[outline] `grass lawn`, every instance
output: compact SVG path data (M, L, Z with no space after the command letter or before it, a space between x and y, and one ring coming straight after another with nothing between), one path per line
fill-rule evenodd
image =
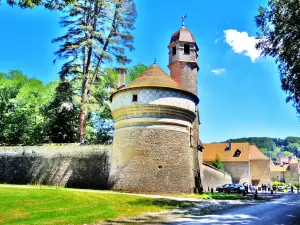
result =
M105 220L136 216L146 212L157 212L168 209L188 206L194 203L178 202L174 200L162 199L154 199L129 195L97 191L85 192L78 190L59 189L19 188L0 187L0 224L48 224L46 225L55 224L63 225L66 224L93 224Z
M197 203L179 201L167 199L159 199L115 193L110 191L101 191L74 189L58 188L51 186L17 185L2 185L0 187L0 224L45 224L49 225L56 224L62 225L67 224L96 224L102 221L113 219L117 219L129 217L134 217L142 214L146 212L157 212L170 209L179 208L195 205ZM249 198L236 194L210 193L205 193L201 195L173 195L172 197L203 199L236 200L245 200Z

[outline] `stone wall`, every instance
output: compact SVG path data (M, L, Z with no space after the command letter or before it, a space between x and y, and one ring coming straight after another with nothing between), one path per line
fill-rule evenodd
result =
M267 185L268 184L271 182L270 177L271 179L270 168L270 160L251 160L251 173L252 185L256 186L260 186L263 184Z
M190 148L189 134L186 128L175 126L146 126L121 128L115 130L115 137L113 145L112 166L110 174L110 181L114 184L113 189L129 192L169 193L176 192L185 192L190 193L194 191L195 186L192 148Z
M33 184L56 185L75 188L106 189L110 187L108 183L108 179L110 164L111 146L90 145L82 146L74 144L69 145L56 145L34 146L0 147L0 183L21 184Z
M212 188L215 192L216 188L217 187L225 184L229 184L232 183L232 179L230 175L229 174L218 169L208 164L204 163L203 164L202 168L203 174L203 178L202 183L204 191L210 191Z
M196 64L191 63L187 62L180 62L178 61L169 65L170 72L170 76L177 82L182 85L183 89L188 91L196 95L197 95L197 79L198 69L196 65Z

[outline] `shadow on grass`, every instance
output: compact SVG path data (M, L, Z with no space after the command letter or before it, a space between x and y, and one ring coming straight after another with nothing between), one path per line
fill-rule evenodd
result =
M230 201L225 201L220 205L214 205L214 207L209 206L210 203L204 202L206 201L201 202L195 197L195 201L191 201L190 199L186 201L182 200L162 199L142 199L136 200L129 202L130 205L141 206L158 206L165 210L180 209L179 211L177 210L171 211L164 213L159 213L145 214L139 217L120 220L110 220L105 223L106 225L121 224L127 225L132 224L149 224L153 225L164 224L171 224L167 221L171 218L175 218L175 219L179 217L190 218L201 216L205 216L206 214L210 214L223 208L231 208L236 206ZM212 199L230 200L235 199L239 199L244 196L238 196L230 194L225 195L215 194ZM255 204L246 202L245 205ZM178 223L175 222L174 224L181 224L180 222ZM234 219L238 220L238 216ZM198 197L202 200L204 198ZM211 219L210 222L214 222ZM222 222L221 221L216 222Z
M180 201L168 199L150 199L144 198L146 199L140 199L129 202L130 205L143 207L144 206L157 206L161 208L162 209L168 210L177 209L186 209L191 208L196 206L200 203L199 202L187 201ZM164 224L164 221L167 222L164 213L153 213L149 214L145 214L141 216L135 218L131 218L119 220L109 220L105 223L103 223L107 225L120 224L150 224L154 225L159 224ZM170 214L175 215L176 213L177 212L173 212Z
M194 206L196 206L196 202L188 201L180 201L169 199L138 199L140 200L133 201L128 204L134 205L147 206L158 206L167 209L184 208Z

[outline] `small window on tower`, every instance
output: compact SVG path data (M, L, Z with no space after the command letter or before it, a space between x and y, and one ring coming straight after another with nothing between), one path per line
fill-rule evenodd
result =
M132 98L132 102L137 102L138 100L138 95L133 95Z
M172 55L176 55L176 46L175 46L173 47L172 48Z
M184 54L190 54L190 45L188 44L184 44Z

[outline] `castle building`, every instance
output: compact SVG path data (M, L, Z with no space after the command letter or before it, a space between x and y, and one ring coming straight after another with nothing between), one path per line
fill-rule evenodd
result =
M271 163L271 180L273 181L277 181L284 182L287 184L292 184L300 182L300 163L299 163L297 158L295 157L280 157L279 159L279 163L280 164L276 165L272 162Z
M263 184L268 184L271 182L270 177L270 166L271 160L267 157L254 145L250 145L250 144L246 142L244 143L218 143L204 144L203 157L203 162L212 165L216 159L217 156L219 156L222 163L226 172L230 174L232 178L233 183L238 183L242 184L244 183L251 184L255 186L260 186Z
M153 192L157 193L184 192L198 192L201 188L201 168L202 162L201 143L199 139L199 118L198 107L199 99L197 95L198 49L194 36L189 30L183 27L173 34L168 47L169 51L169 62L170 76L163 71L158 65L154 64L136 79L128 85L123 85L115 92L111 96L113 118L115 119L115 132L109 181L113 189L129 192Z

